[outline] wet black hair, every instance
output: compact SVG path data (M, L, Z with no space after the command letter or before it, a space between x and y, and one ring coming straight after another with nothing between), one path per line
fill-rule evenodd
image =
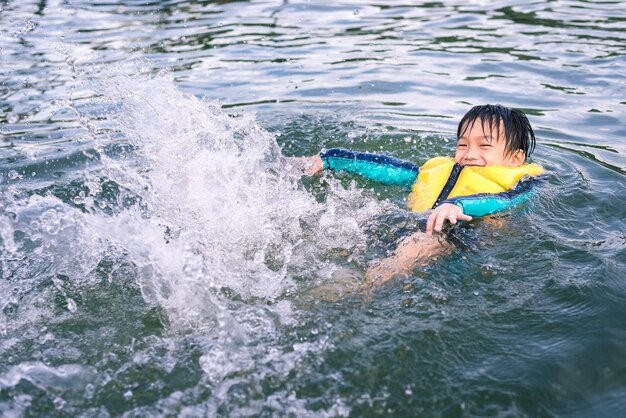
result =
M485 126L495 130L498 138L500 135L500 124L503 123L506 144L505 149L505 154L510 155L519 150L523 151L525 159L528 158L535 148L535 136L533 130L527 117L521 110L508 108L499 104L495 105L483 105L475 106L463 116L458 126L457 133L457 139L461 138L465 134L467 130L472 128L477 119L481 120L483 132L486 137Z

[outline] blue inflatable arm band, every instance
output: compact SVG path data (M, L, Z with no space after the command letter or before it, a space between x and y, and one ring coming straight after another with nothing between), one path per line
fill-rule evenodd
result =
M324 163L324 169L345 171L358 174L368 179L377 181L384 184L395 185L410 188L415 181L420 168L412 163L384 155L356 152L338 148L334 148L319 153Z
M474 217L480 217L512 209L527 202L531 198L535 191L535 187L541 178L531 178L520 182L515 188L506 192L495 194L478 194L467 196L454 197L446 200L441 203L452 203L458 206L462 209L464 214Z

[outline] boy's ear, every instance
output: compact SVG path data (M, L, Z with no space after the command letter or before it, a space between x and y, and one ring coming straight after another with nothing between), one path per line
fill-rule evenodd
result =
M525 155L524 151L520 149L516 151L511 155L510 160L511 166L521 166L525 161Z

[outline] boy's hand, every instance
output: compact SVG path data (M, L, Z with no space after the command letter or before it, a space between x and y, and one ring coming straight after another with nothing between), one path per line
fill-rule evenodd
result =
M324 165L322 160L319 154L309 157L300 157L296 159L303 165L303 171L305 175L313 175L323 171Z
M441 232L444 223L447 219L452 224L456 224L458 220L470 221L473 217L463 214L463 213L461 208L451 203L443 203L431 212L427 222L426 233L428 235L432 235L433 229L438 232Z

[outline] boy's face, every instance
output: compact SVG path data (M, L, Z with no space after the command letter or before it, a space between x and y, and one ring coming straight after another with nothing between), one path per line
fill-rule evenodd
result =
M499 131L486 125L483 132L482 119L477 119L471 128L466 130L463 136L458 139L454 160L457 163L463 166L518 166L524 163L524 153L520 150L508 155L505 149L506 144L503 124L501 124Z

